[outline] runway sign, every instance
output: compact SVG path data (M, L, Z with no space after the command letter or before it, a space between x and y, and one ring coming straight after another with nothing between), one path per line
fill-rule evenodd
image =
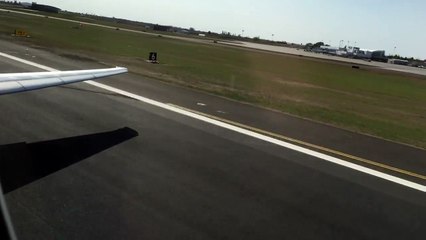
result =
M158 57L157 52L150 52L149 55L149 61L154 62L158 62Z
M28 33L27 32L22 30L16 29L15 32L15 36L22 37L27 37L28 35Z

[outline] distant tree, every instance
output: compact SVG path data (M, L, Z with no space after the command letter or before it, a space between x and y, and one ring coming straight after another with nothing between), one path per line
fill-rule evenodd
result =
M258 36L257 36L252 39L255 41L260 41L260 37Z
M313 44L312 43L308 43L304 46L306 47L304 48L309 50L313 48Z
M222 38L227 39L231 39L232 38L231 33L226 31L222 31L221 35L219 36Z
M312 44L312 49L319 48L320 48L320 47L325 45L324 42L319 42L315 43L313 46Z

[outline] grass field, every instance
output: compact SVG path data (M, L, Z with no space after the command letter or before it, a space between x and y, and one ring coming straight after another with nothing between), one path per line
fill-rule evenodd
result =
M45 18L38 18L9 13L0 13L0 35L4 38L44 47L59 53L85 56L115 65L124 65L136 73L202 90L219 95L275 109L311 119L339 126L344 128L426 148L426 78L368 69L355 70L349 65L299 57L255 51L210 44L204 44L177 40L168 38L86 26L80 29L74 28L78 25ZM144 61L150 51L158 51L161 63L157 65L148 64ZM27 30L32 36L27 39L17 39L10 36L16 28Z

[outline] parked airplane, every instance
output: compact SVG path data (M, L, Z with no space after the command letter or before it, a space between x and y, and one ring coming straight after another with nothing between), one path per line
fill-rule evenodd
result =
M123 73L127 73L127 69L122 67L116 67L114 68L101 69L85 70L65 71L49 72L39 72L17 73L0 73L0 95L21 92L28 91L62 85L74 83L89 80L106 77Z

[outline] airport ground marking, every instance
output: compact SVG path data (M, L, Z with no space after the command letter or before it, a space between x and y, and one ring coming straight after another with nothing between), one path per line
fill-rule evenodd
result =
M341 159L300 146L247 129L224 122L173 106L132 93L110 86L90 80L85 82L90 85L109 91L158 107L167 110L223 128L270 143L301 153L351 169L360 172L398 184L409 188L423 192L426 192L426 186L413 182L388 174L346 161ZM4 57L32 66L48 71L59 71L59 70L7 54L0 52L0 56Z
M370 160L355 156L335 150L314 144L306 142L296 139L279 134L268 131L226 119L209 114L190 109L181 106L170 104L169 105L199 114L214 119L233 125L266 135L307 147L321 151L336 155L367 164L373 166L388 170L394 172L423 180L426 180L426 176L395 167Z

